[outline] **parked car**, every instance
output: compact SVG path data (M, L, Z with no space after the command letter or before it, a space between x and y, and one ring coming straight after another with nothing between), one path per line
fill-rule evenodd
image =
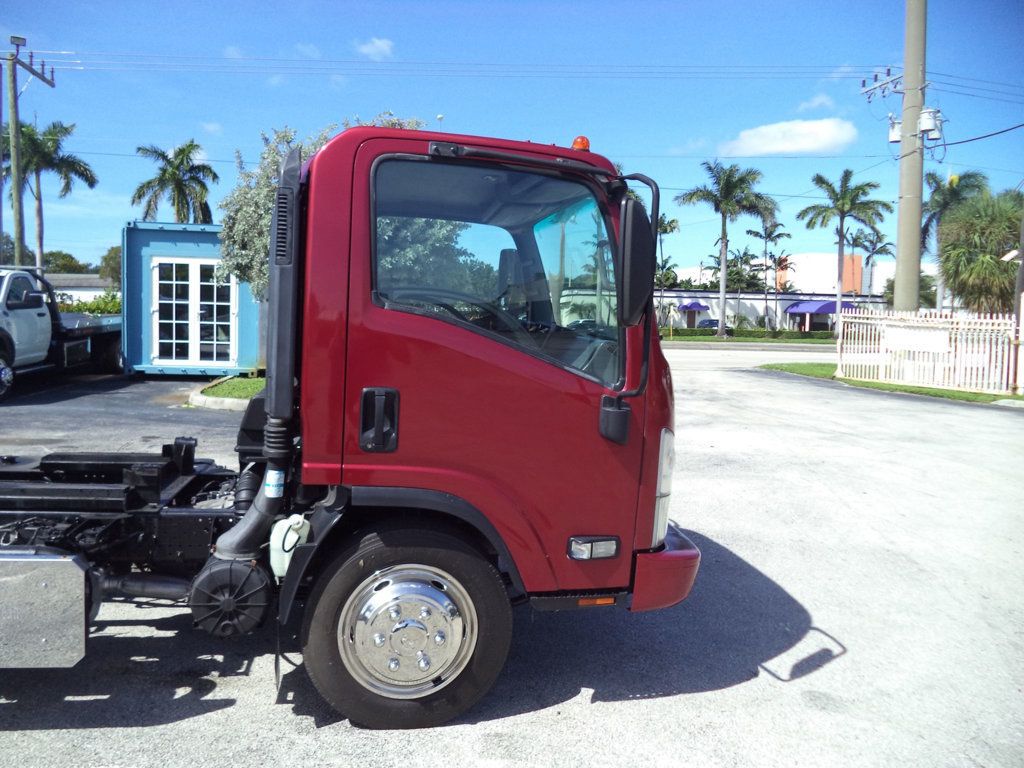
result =
M697 324L697 328L704 328L717 329L719 326L719 321L716 319L707 318L700 320ZM726 330L729 330L729 326L726 326Z

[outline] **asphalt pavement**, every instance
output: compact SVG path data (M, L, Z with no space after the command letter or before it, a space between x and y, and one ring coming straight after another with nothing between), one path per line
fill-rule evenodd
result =
M1024 764L1024 555L1023 411L863 390L756 369L763 362L827 359L830 351L669 349L677 400L677 462L672 499L673 515L703 549L701 570L692 597L674 609L635 615L616 609L551 614L519 609L509 663L491 694L460 722L425 732L375 732L356 729L321 705L293 651L285 654L280 689L275 689L273 632L221 642L192 631L188 614L151 604L104 604L88 657L74 670L0 672L0 763L21 765L146 766L231 764L403 766L418 764L507 766L702 765L775 766L1019 766ZM108 382L41 396L21 395L0 407L0 453L11 453L11 442L46 446L131 448L187 432L230 457L238 415L182 407L190 382L144 382L123 386Z

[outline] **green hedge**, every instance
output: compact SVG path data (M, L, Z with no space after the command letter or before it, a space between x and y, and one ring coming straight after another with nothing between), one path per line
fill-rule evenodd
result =
M106 291L105 293L89 301L67 301L71 297L66 294L58 294L58 309L63 312L74 312L90 314L120 314L122 310L122 301L120 295L112 291Z
M717 334L717 329L711 328L674 328L671 333L673 337L700 336L713 336ZM662 333L662 338L668 337L668 329L661 329Z
M725 332L727 336L739 338L805 339L830 339L834 337L831 331L814 331L808 332L793 330L770 331L760 328L729 329ZM708 337L717 335L717 329L711 328L673 328L671 338L694 337ZM669 339L669 329L661 328L660 333L662 339Z
M735 337L753 338L816 339L828 339L833 337L832 331L812 331L808 332L793 330L772 331L761 328L756 328L752 329L737 329L729 333Z

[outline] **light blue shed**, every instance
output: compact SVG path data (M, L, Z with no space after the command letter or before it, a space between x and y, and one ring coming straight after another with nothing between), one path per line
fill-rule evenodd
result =
M134 221L125 224L122 246L123 347L125 370L154 374L224 375L251 372L261 366L259 336L259 306L253 297L248 284L239 282L234 276L218 280L217 267L220 261L219 225L184 224Z

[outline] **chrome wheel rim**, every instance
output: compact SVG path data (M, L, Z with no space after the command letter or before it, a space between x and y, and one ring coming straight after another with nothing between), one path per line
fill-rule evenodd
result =
M4 394L10 389L13 384L14 378L14 371L3 358L0 358L0 395Z
M431 566L408 564L388 567L377 572L359 584L342 607L338 625L338 644L342 661L355 680L371 692L393 699L415 699L434 693L453 681L468 665L478 639L478 622L474 604L463 586L447 572Z

